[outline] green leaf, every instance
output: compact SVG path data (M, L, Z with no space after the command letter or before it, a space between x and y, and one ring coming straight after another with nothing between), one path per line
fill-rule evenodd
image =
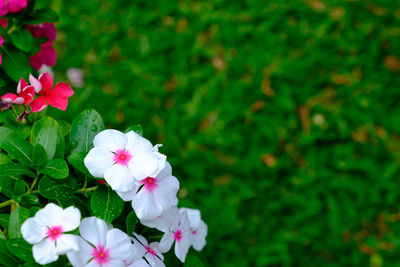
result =
M11 78L16 82L18 82L21 77L28 77L32 70L30 66L29 60L28 58L22 51L8 47L6 51L2 50L1 54L3 58L1 67L3 68L7 75Z
M13 156L21 163L28 163L28 164L32 163L32 158L31 160L32 152L32 146L29 142L22 138L14 131L10 129L4 127L0 127L0 148L5 150L9 154Z
M84 163L84 159L87 153L85 152L77 152L72 154L68 157L68 161L75 169L91 178L97 179L90 174L86 167Z
M0 193L4 195L9 198L10 198L13 196L14 192L14 188L15 178L7 176L0 176Z
M8 249L6 243L8 241L1 239L0 240L0 262L2 265L3 266L11 267L18 266L18 262L16 261L15 257L12 257L11 254Z
M35 174L30 168L19 165L21 164L11 163L12 162L0 165L0 171L1 169L0 176L13 176L26 175L31 177L35 177Z
M47 153L41 144L37 144L33 147L32 158L33 162L33 166L35 169L39 169L40 168L45 164L47 163L48 159Z
M10 37L13 44L18 48L25 52L29 52L32 47L33 43L33 39L32 34L28 31L24 29L18 29L11 32Z
M0 214L0 227L1 225L4 229L8 229L9 225L9 223L10 215L8 214Z
M189 253L186 258L184 265L184 267L201 267L205 266L203 264L197 256L190 253Z
M52 159L56 151L58 128L58 123L53 119L49 117L43 117L42 119L36 122L33 126L31 133L31 144L35 145L40 143L47 153L48 159Z
M4 154L0 153L0 165L2 164L9 163L10 161L10 159Z
M93 139L100 131L104 130L104 124L98 112L92 109L88 109L79 114L73 121L71 126L70 137L70 141L69 141L71 149L71 154L79 152L88 152L93 146Z
M115 191L111 190L111 188L104 185L100 185L94 192L91 198L90 204L93 215L102 219L109 224L115 219L120 216L124 205L124 201L119 197Z
M132 211L127 215L126 220L126 226L128 235L132 235L134 231L136 225L138 221L138 219L135 212L133 211Z
M18 258L19 258L26 262L34 262L33 256L32 253L32 245L28 244L24 239L20 238L17 239L7 240L6 243L8 249L12 254Z
M37 205L41 202L39 202L39 198L36 195L30 194L29 195L23 196L22 199L21 203L24 205Z
M125 133L127 133L131 131L133 131L142 136L143 136L143 128L140 124L136 124L138 125L134 125L129 127L125 130Z
M40 195L48 199L57 200L61 206L66 207L67 207L74 204L73 200L72 200L74 192L73 191L65 182L65 181L56 180L47 176L45 176L41 178L39 183L38 188Z
M53 22L57 22L59 19L59 17L56 12L49 8L45 8L37 10L35 13L34 13L32 18L24 22L27 24L40 24L46 22L48 23Z
M64 160L60 159L53 159L48 162L43 169L39 170L38 172L42 174L45 174L56 179L64 179L68 177L69 173L68 165L67 164Z
M20 230L22 223L30 217L29 210L26 209L22 207L16 207L14 211L11 214L9 223L8 234L10 239L14 239L23 237L22 236Z
M14 187L14 193L18 196L22 196L25 192L26 187L25 184L24 180L22 178L20 179L19 179L15 182Z

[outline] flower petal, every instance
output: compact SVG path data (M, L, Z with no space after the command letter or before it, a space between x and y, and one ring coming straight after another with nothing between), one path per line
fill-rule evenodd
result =
M53 86L53 79L50 74L46 72L47 73L43 73L39 76L39 80L41 84L42 88L44 92L50 93L51 90Z
M169 231L173 223L178 219L179 215L179 211L177 207L176 206L172 206L161 214L161 215L154 219L150 220L140 220L141 224L142 224L149 227L158 229L160 231L165 232Z
M140 220L145 220L154 219L162 214L163 210L163 208L161 204L157 202L153 192L150 192L146 190L143 189L139 191L135 197L132 202L132 206L137 216Z
M44 265L55 261L58 260L58 256L56 253L55 242L49 240L49 239L45 239L39 243L36 244L32 246L33 257L38 264Z
M23 10L27 5L27 2L30 0L8 0L8 8L10 13L17 13Z
M108 230L106 223L102 220L98 218L94 217L87 217L82 220L80 225L79 228L80 233L83 238L94 246L96 247L100 245L104 246L105 248L106 242L106 238Z
M104 174L106 170L113 166L114 162L113 158L114 154L110 152L110 150L106 148L102 147L94 147L94 148L90 150L86 157L84 159L84 163L87 168L92 175L96 177L103 178L104 178Z
M78 241L78 236L70 234L63 234L57 239L56 248L56 254L59 255L64 254L70 251L79 251L80 249Z
M29 80L30 84L34 87L36 93L39 93L41 91L42 87L42 86L38 79L37 79L31 74L30 73Z
M134 155L145 153L152 153L153 151L153 147L150 141L149 141L143 137L133 131L131 131L126 134L128 142L127 143L127 149Z
M127 142L127 137L122 132L112 129L107 129L97 134L93 141L95 147L103 147L107 148L111 151L115 152L117 150L121 149L125 149Z
M46 97L42 96L40 96L31 102L30 105L32 112L39 112L43 110L47 107Z
M49 105L61 110L64 111L67 109L68 103L68 98L62 97L55 95L49 95L47 98L48 103Z
M170 250L174 241L173 233L172 232L168 232L166 233L165 233L161 240L159 244L159 248L160 252L164 253Z
M166 159L165 157L161 157L158 155L146 153L145 154L141 154L134 156L128 165L129 167L136 179L141 180L142 180L148 177L156 177L160 171L164 168Z
M22 224L21 229L21 233L23 237L28 243L33 244L38 243L43 240L46 236L47 227L40 221L35 218L29 218Z
M57 205L53 203L48 203L44 208L36 212L36 213L34 217L35 218L48 227L56 226L60 226L60 221L58 218L62 217L63 213L63 209Z
M111 260L106 263L104 263L100 266L103 267L124 267L127 265L121 260ZM97 267L99 266L97 265L92 265ZM88 264L87 266L89 266Z
M201 220L201 215L200 211L196 209L185 208L181 208L179 209L181 213L185 211L187 212L187 213L191 228L196 230Z
M128 267L151 267L144 259L140 259L136 261L135 261L129 265L126 266Z
M78 236L76 237L78 241L79 249L78 251L71 251L67 253L68 260L69 260L71 264L75 267L85 266L88 262L93 256L91 255L93 251L94 248L88 244L85 240Z
M175 204L175 201L177 197L177 193L179 189L179 181L173 176L168 176L163 179L159 180L158 185L158 186L154 191L153 193L157 202L158 202L163 209L163 211L168 209Z
M0 16L5 16L8 12L8 8L6 2L6 0L0 0ZM2 44L3 43L0 43L0 48Z
M190 236L188 235L192 233L186 233L186 235L184 234L182 234L182 238L179 242L175 242L175 247L174 252L175 250L175 254L179 259L183 264L185 261L185 259L189 249L192 244L192 240Z
M206 237L208 232L208 228L206 224L202 221L201 220L195 233L193 236L193 243L192 245L195 250L200 251L203 249L206 244L206 240L205 237Z
M107 234L107 244L106 248L109 248L110 258L116 260L121 260L121 261L125 259L134 252L135 248L132 244L127 234L118 229L114 228L114 229L109 230Z
M120 191L116 191L119 196L125 201L129 201L133 200L136 194L137 190L137 185L135 185L135 187L131 190L124 192Z
M69 85L63 82L58 82L60 83L57 83L53 90L52 90L50 94L52 95L54 94L58 96L67 98L71 97L74 93L74 92Z
M55 218L54 222L58 225L62 225L64 233L65 232L69 232L79 227L81 216L80 210L76 208L71 206L63 210L61 214Z
M22 89L28 86L28 83L22 78L21 78L17 86L17 92L19 95L22 91Z
M1 97L1 100L8 103L14 103L14 102L18 97L18 95L11 93L7 93Z
M111 187L114 190L124 192L131 190L135 187L135 180L131 172L127 167L123 165L116 164L106 170L104 174L104 178Z

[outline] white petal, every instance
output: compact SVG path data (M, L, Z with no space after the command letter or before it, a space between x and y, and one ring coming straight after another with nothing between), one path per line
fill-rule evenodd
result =
M40 92L42 88L41 84L34 76L30 74L29 79L30 83L34 88L36 93L39 93Z
M148 177L157 177L158 173L164 168L165 164L166 157L162 157L158 155L146 153L144 154L135 155L129 163L129 167L136 179L140 180L144 179Z
M137 216L140 220L146 220L153 219L161 215L163 211L163 209L161 205L157 202L153 192L150 192L143 188L140 190L132 201L132 206Z
M168 232L166 233L165 233L161 240L159 244L159 248L160 252L164 253L170 250L174 241L173 233L172 232Z
M127 142L127 138L124 133L121 132L113 129L107 129L97 134L93 141L94 146L97 147L103 147L107 148L111 151L115 151L121 149L125 149Z
M152 153L153 151L153 147L150 141L149 141L143 137L133 131L131 131L126 134L127 138L127 143L126 148L131 152L133 156L136 155L144 153Z
M34 217L40 221L45 225L49 227L55 226L59 226L59 222L58 218L62 216L63 214L63 209L59 206L53 203L48 203L45 207L37 212L36 213Z
M80 233L83 238L95 247L101 245L104 247L106 244L106 238L108 230L106 223L102 220L98 218L94 217L87 217L82 220L80 225L79 228Z
M104 174L106 170L113 166L114 162L114 155L108 148L100 147L94 147L94 148L90 150L86 157L84 159L84 163L86 167L93 176L101 178L104 178Z
M49 239L45 239L39 243L35 244L32 248L33 256L36 262L43 265L53 262L57 260L58 260L58 256L56 253L55 242L49 240Z
M135 197L137 190L137 185L135 184L134 188L131 190L125 192L119 191L116 190L117 194L125 201L130 201Z
M195 234L193 234L193 248L198 251L201 251L204 247L206 245L206 241L205 237L206 237L208 232L208 228L206 224L202 221L201 220Z
M77 236L78 243L79 247L79 250L75 252L75 251L68 252L67 255L68 259L70 262L74 267L80 267L85 265L93 256L91 255L94 250L95 249L91 246L84 240L81 237Z
M150 264L150 266L155 267L165 267L165 264L156 256L150 254L146 254L145 258L147 259Z
M43 240L46 236L46 233L48 229L43 223L35 218L29 218L22 224L21 228L21 232L23 237L28 243L33 244L38 243Z
M115 164L104 173L104 178L111 187L114 190L124 192L134 189L135 185L135 180L130 170L125 166L117 164Z
M134 247L133 247L127 234L118 229L114 228L114 229L109 230L107 234L107 246L106 246L109 250L111 259L119 260L123 260L127 258L127 256L131 255L133 252Z
M153 267L151 266L143 259L140 259L134 262L129 265L126 266L128 267Z
M197 228L199 224L201 219L201 215L200 211L196 209L184 208L180 208L180 212L186 211L187 213L191 228L194 229L196 229Z
M57 225L61 225L64 233L65 232L72 231L78 227L80 223L81 215L79 209L76 208L71 206L63 210L60 215L53 219L53 222Z
M136 261L141 258L144 254L144 251L142 255L139 255L143 252L137 249L137 246L131 243L132 248L131 249L131 254L129 256L125 257L124 261L127 265L132 263ZM143 247L142 245L141 247Z
M126 267L126 264L121 260L109 260L109 262L105 263L102 264L101 267ZM97 267L99 265L93 265Z
M134 236L135 242L136 240L139 241L141 245L146 246L148 245L148 243L145 237L134 232L133 234Z
M158 229L160 231L165 232L169 231L173 223L178 220L179 215L179 211L176 206L171 207L165 211L158 217L154 219L150 220L140 220L140 222L144 225L149 227Z
M185 262L185 259L189 249L192 244L192 242L191 233L185 233L187 234L182 234L182 238L179 242L175 242L175 255L179 258L181 262Z
M191 233L191 229L190 224L187 213L188 212L184 211L180 214L179 220L179 224L180 228L182 231L182 235L186 233Z
M64 254L70 251L78 251L79 249L78 239L77 238L78 236L70 234L63 234L57 239L56 244L56 254L59 255Z
M163 210L164 211L168 209L175 204L176 196L179 189L179 182L176 178L172 176L168 176L158 182L158 186L153 192L154 195L156 200L162 208Z
M158 179L160 180L166 177L171 176L172 176L172 168L169 162L166 161L165 164L164 168L163 168L157 176Z
M150 243L149 247L155 251L157 256L163 261L164 260L164 256L163 255L159 250L159 242L153 242L151 243Z

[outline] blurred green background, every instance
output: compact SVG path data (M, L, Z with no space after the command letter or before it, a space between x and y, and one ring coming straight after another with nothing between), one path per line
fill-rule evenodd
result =
M155 143L164 143L162 150L167 155L181 184L180 205L200 209L209 227L208 243L201 255L206 266L397 266L400 262L400 78L400 4L397 0L341 1L336 0L244 1L215 0L211 1L124 1L91 0L69 1L55 0L52 5L60 15L56 45L58 60L55 70L58 80L64 79L68 67L83 68L85 85L71 99L68 112L55 114L60 118L70 119L85 108L92 107L101 113L107 127L123 130L130 125L142 124L145 136Z

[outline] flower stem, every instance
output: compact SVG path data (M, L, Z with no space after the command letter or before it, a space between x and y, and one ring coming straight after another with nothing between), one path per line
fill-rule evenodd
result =
M96 190L98 186L93 186L95 187L83 188L82 188L76 191L76 193L81 193L85 194L92 191Z
M12 203L15 201L11 199L6 201L5 201L1 203L0 204L0 208L2 208L12 204Z

